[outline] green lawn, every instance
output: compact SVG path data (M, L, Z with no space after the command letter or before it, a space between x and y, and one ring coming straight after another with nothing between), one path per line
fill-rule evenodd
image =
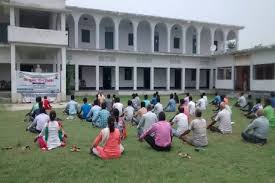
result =
M275 130L270 130L270 136L268 144L262 147L257 145L249 144L242 142L240 134L248 122L237 108L233 108L233 120L235 124L233 128L233 134L224 136L208 132L209 144L205 151L195 152L193 147L184 144L178 139L174 139L173 144L172 152L157 152L148 147L147 143L140 143L136 138L136 131L134 127L128 126L128 132L129 136L123 143L125 150L125 154L118 160L103 161L88 154L91 142L98 133L98 129L92 127L88 123L77 120L73 121L64 121L64 126L66 131L69 136L67 147L58 149L48 152L44 152L40 151L37 145L33 143L34 135L25 131L26 124L22 121L26 111L12 112L1 112L0 141L0 147L13 146L13 150L0 150L0 182L111 182L194 182L233 182L255 182L268 183L275 182ZM70 152L70 148L72 144L76 144L81 148L81 152L77 153ZM188 153L192 156L191 160L182 158L177 155L179 152ZM204 116L209 122L212 109L210 106ZM31 146L31 150L23 150L22 147L27 145ZM57 110L60 118L66 119L61 113L61 110ZM167 102L168 97L162 97L163 104ZM174 114L169 113L166 118L170 119ZM123 96L123 102L126 103L127 98Z

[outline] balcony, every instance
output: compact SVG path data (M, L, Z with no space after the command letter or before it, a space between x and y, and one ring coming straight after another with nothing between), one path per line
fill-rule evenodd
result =
M31 8L46 9L53 10L59 11L57 10L64 11L65 9L65 0L32 0L10 0L10 4L19 7L26 7Z
M27 28L12 26L8 26L8 40L9 42L18 43L37 44L50 45L63 46L67 46L68 44L68 32L66 31L49 30L43 29Z

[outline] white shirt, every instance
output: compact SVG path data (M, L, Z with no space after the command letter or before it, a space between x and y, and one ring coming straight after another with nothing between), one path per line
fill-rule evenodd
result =
M134 113L134 109L135 110L132 106L127 106L124 110L125 118L127 121L131 121L133 117Z
M203 98L199 99L199 100L197 104L197 108L201 111L207 110L206 109L206 105L205 100L206 99Z
M42 131L42 130L47 122L50 120L49 116L46 114L42 113L38 115L37 115L34 120L33 123L36 123L36 130L41 131Z
M143 132L149 129L150 127L151 129L152 124L156 123L158 120L157 115L154 113L150 111L149 111L143 115L137 127L138 129L142 129L143 131Z
M196 106L195 108L195 103L192 101L191 100L188 104L189 112L190 115L194 116L195 114Z
M118 109L119 113L119 115L120 117L123 113L123 104L121 103L114 103L113 105L113 109Z
M172 122L177 125L177 134L183 134L187 129L188 131L188 120L187 116L183 113L179 113L181 114L176 115L173 120Z
M162 104L158 102L154 107L154 113L158 116L159 113L163 111L163 105Z
M229 109L224 109L220 111L217 115L215 119L216 122L217 120L219 131L220 129L222 133L232 133L231 118L231 113L227 110Z
M205 101L205 102L206 107L208 103L208 99L207 96L203 96L203 98Z
M240 96L242 97L239 97L238 102L241 108L242 107L243 107L247 104L246 99L244 96Z

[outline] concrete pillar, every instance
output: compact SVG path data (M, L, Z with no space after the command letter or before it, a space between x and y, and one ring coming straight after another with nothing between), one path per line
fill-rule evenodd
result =
M133 79L134 85L133 83L134 87L133 85L133 90L137 90L137 67L135 67L137 66L133 67Z
M12 80L11 85L11 97L12 103L16 103L17 101L17 97L16 80L16 74L17 76L16 69L16 49L15 44L11 44L10 46L11 60L11 82Z
M75 64L75 91L79 91L79 65L77 64Z
M197 45L196 50L197 52L195 53L199 55L201 52L200 48L201 50L201 33L202 27L198 27L197 30L197 43L196 47Z
M60 49L61 53L61 60L62 64L61 79L61 97L62 101L66 101L66 49L67 48L63 47Z
M137 48L137 33L138 23L137 22L133 22L133 31L134 45L134 51L137 52L138 51Z
M119 66L115 66L115 90L118 91L119 89Z
M97 17L95 18L96 28L96 49L100 49L100 27L101 17Z
M14 7L10 7L10 26L15 26L15 11Z
M210 69L209 83L209 89L213 89L213 88L214 82L213 84L214 77L213 79L214 75L214 69Z
M235 80L234 76L235 70L234 72L235 66L233 66L232 65L231 70L232 68L231 73L232 87L231 89L234 90L235 87L234 86L235 82L234 84Z
M16 63L16 71L20 71L20 66L21 64L20 63Z
M115 36L115 42L114 40L115 44L115 50L119 50L119 28L120 20L115 20L114 22L115 26L114 24L115 30L115 34L114 32Z
M196 71L196 89L199 90L200 88L200 68L197 68Z
M75 43L74 44L75 48L78 48L79 46L79 28L78 23L79 25L79 19L80 17L75 15L73 16L74 20L74 33L75 33L74 37Z
M215 52L216 51L212 51L211 48L213 45L214 47L214 43L215 39L214 41L215 32L215 28L211 28L210 31L210 35L211 33L210 38L211 42L209 50L210 50L211 54L214 54Z
M167 52L170 53L171 51L171 30L172 26L170 25L168 25L167 28Z
M223 52L226 52L227 50L227 37L229 32L230 31L226 30L222 33L224 33L224 40L223 44L224 48L223 47Z
M20 24L20 15L19 10L17 7L15 10L15 26L18 26L19 28Z
M154 67L151 67L150 70L150 90L152 90L153 92L154 88Z
M65 31L66 29L66 17L65 13L61 13L61 31Z
M185 68L182 68L181 77L181 88L184 92L185 88Z
M170 70L169 66L166 70L166 82L167 82L166 86L166 90L170 90ZM176 79L176 78L175 77L175 79Z
M96 91L99 91L99 87L100 89L99 85L100 81L99 80L100 75L99 70L99 65L96 65Z
M182 53L185 54L186 52L186 31L187 27L186 26L182 26Z
M154 53L154 40L155 26L157 24L153 23L150 23L151 31L151 52Z

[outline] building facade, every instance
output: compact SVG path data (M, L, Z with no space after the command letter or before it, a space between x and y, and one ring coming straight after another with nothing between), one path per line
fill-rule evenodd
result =
M237 26L160 17L98 10L66 6L64 0L9 0L1 2L0 27L0 73L2 90L10 90L12 101L16 102L20 96L16 90L16 71L33 71L38 64L44 72L59 72L61 76L61 86L60 99L64 100L66 96L66 86L74 90L79 94L86 94L93 91L106 90L127 91L132 90L137 91L172 90L183 91L187 89L210 89L214 88L227 89L235 89L233 75L235 69L244 70L235 67L235 64L243 61L236 61L237 55L227 53L238 49L239 31L244 27ZM250 77L251 71L244 76L244 82ZM251 80L244 88L252 85ZM251 63L248 59L248 64L251 70ZM226 73L224 79L221 73ZM231 66L231 71L227 68Z

